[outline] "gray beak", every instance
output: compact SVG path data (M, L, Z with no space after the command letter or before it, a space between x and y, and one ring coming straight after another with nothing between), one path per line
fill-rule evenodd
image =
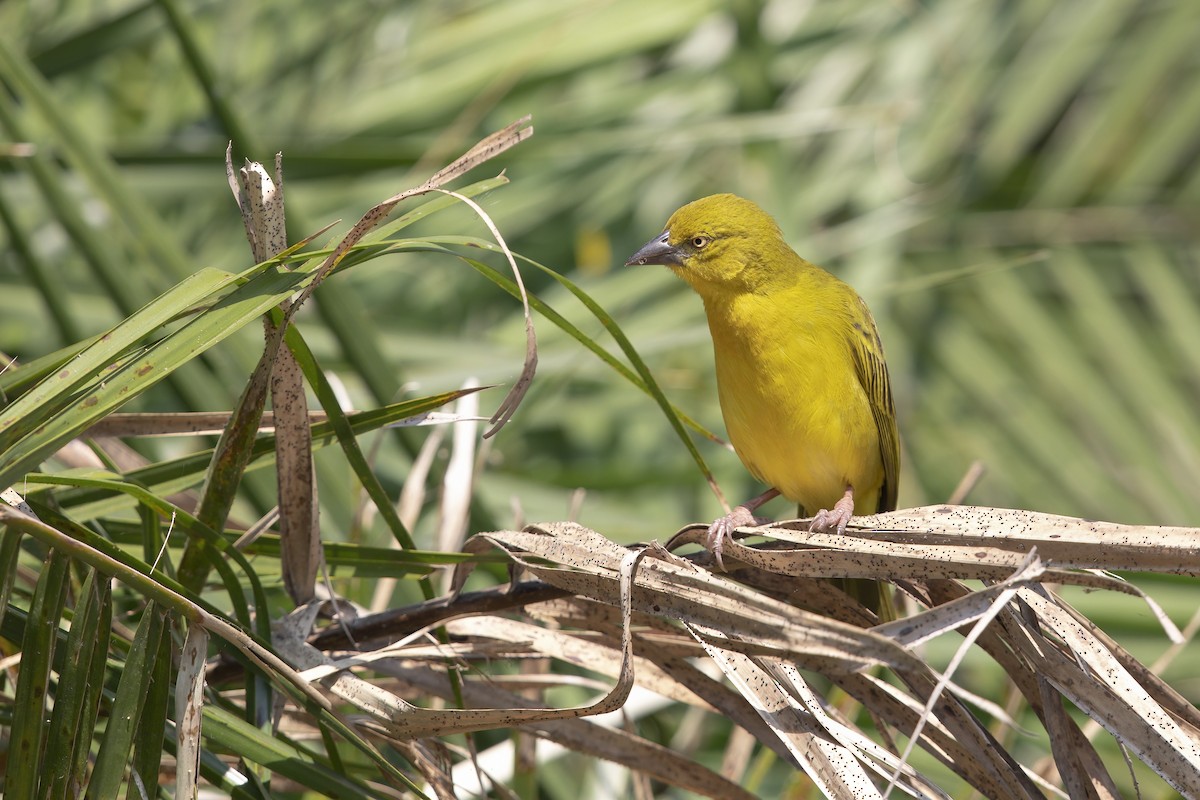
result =
M682 266L681 254L679 250L668 243L668 233L665 232L648 242L626 261L625 266L646 265Z

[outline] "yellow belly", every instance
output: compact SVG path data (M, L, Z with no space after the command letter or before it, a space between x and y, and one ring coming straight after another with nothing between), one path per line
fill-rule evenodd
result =
M856 514L875 513L884 474L877 428L867 396L857 376L845 333L836 329L836 321L823 318L765 318L750 304L730 319L728 315L709 328L713 336L720 402L730 441L747 469L759 480L779 490L783 496L803 506L808 513L831 508L850 485L854 490Z

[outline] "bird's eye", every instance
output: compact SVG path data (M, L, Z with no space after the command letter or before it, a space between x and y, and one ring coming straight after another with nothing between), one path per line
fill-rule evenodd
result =
M702 249L710 242L710 238L705 236L696 236L691 239L692 246L696 249Z

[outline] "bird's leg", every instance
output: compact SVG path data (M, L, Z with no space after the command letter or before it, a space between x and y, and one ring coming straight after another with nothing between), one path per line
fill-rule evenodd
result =
M718 569L725 570L722 558L722 551L725 542L736 528L761 524L765 524L766 520L756 517L753 512L762 505L779 495L779 491L773 488L736 507L728 514L711 523L705 538L705 546L712 554Z
M853 487L847 486L843 497L836 502L831 510L821 509L814 517L809 527L810 531L827 532L834 528L839 535L843 535L846 527L853 515L854 506Z

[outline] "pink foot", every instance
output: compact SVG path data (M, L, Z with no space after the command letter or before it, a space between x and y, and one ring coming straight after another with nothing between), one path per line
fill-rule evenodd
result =
M731 536L732 532L739 527L746 527L765 524L769 521L755 516L754 511L765 503L779 495L779 491L773 488L737 507L727 515L716 520L710 526L705 539L705 546L713 555L717 566L721 571L725 570L722 558L723 545Z
M852 518L854 508L853 489L848 487L843 497L837 501L831 510L822 509L815 515L809 527L810 531L828 532L835 528L838 535L843 535L846 527Z
M746 505L739 505L728 514L714 521L710 526L705 538L705 548L713 555L716 565L721 571L725 571L722 555L723 548L726 541L731 539L733 531L740 527L747 527L765 524L769 521L755 516L751 508Z

